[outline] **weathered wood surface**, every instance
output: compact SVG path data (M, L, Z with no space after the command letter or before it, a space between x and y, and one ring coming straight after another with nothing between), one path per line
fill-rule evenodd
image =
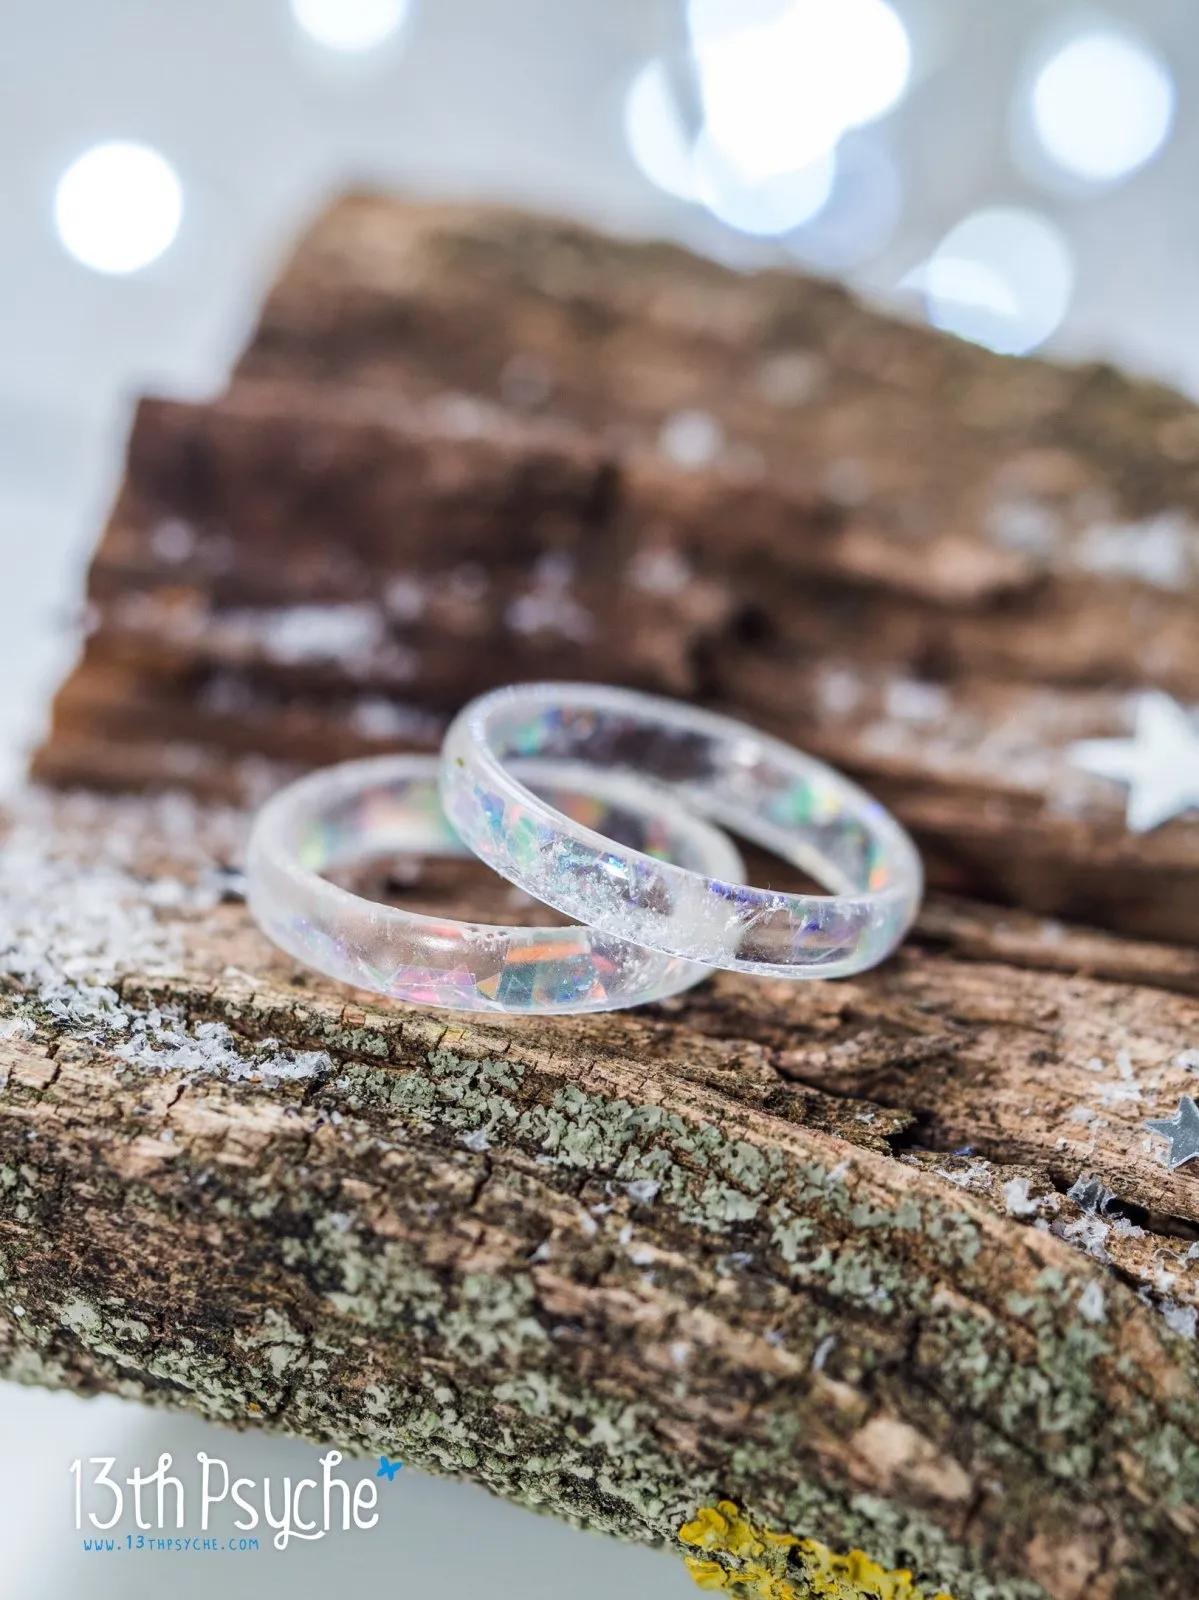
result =
M1170 1114L1199 1073L1199 823L1184 817L1141 839L1124 832L1121 791L1066 767L1071 740L1122 731L1141 685L1199 696L1194 628L1199 415L1180 398L1107 372L1010 362L877 317L829 286L775 274L745 280L664 247L624 245L529 217L361 199L343 203L309 236L273 293L229 395L208 405L142 404L125 482L90 577L90 639L35 768L43 779L104 789L183 787L206 800L24 797L0 869L0 1366L30 1380L108 1389L401 1455L628 1537L675 1542L702 1508L732 1498L758 1525L913 1571L925 1600L1184 1600L1199 1567L1199 1168L1169 1169L1145 1118ZM236 894L242 802L296 768L363 750L434 742L444 716L493 681L547 675L618 679L734 706L864 776L917 830L937 883L978 899L934 897L899 957L854 982L787 985L720 977L668 1005L599 1020L477 1022L353 995L301 972L256 935ZM429 868L404 903L509 919L535 914L477 876ZM874 1599L864 1577L833 1590L815 1549L767 1547L789 1587L735 1593ZM731 1589L745 1557L713 1550Z
M731 1496L766 1524L916 1571L928 1594L1076 1597L1191 1594L1199 1551L1199 1413L1195 1405L1199 1181L1166 1168L1141 1122L1195 1083L1180 1041L1199 1038L1199 1001L1169 992L961 958L920 937L882 971L848 983L762 984L728 976L660 1008L601 1019L475 1022L346 993L298 969L260 939L231 888L239 822L168 802L30 800L4 855L4 1087L0 1095L0 1350L5 1370L32 1380L109 1389L466 1472L505 1493L631 1537L670 1540L699 1507ZM430 908L461 911L464 889L442 872L419 897Z
M494 682L541 675L625 681L736 707L852 771L889 801L919 837L935 884L1148 938L1199 941L1199 822L1190 817L1144 838L1126 834L1121 790L1068 764L1074 740L1127 732L1139 687L1199 698L1199 411L1177 395L1107 370L1011 361L875 315L832 286L780 273L744 278L665 246L621 244L519 214L345 201L308 238L273 294L230 396L206 407L147 402L134 430L129 474L92 575L93 632L82 671L66 686L38 773L59 783L195 782L215 794L246 794L265 758L298 762L436 735L436 718Z

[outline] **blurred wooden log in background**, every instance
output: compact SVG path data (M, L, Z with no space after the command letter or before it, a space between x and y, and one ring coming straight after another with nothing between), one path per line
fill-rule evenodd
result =
M1192 813L1140 837L1125 830L1123 790L1068 765L1073 740L1126 733L1140 688L1199 699L1199 411L1171 392L1100 369L1010 361L871 313L834 286L779 273L742 277L663 245L628 244L525 215L357 197L333 207L283 272L227 394L211 403L142 402L121 492L90 575L88 640L34 774L91 796L19 803L0 875L7 983L0 1022L0 1359L14 1376L132 1394L438 1465L586 1523L687 1550L705 1582L749 1595L872 1595L871 1562L962 1600L1184 1600L1199 1569L1199 1166L1170 1171L1144 1118L1171 1114L1199 1066L1199 821ZM774 985L722 976L670 1005L605 1019L477 1023L365 998L302 974L256 936L235 891L241 807L297 768L365 751L435 744L446 716L478 689L531 676L623 681L736 709L858 775L914 829L939 892L897 959L853 983ZM517 916L505 892L458 868L427 872L414 893L439 911ZM803 1544L771 1543L713 1509L722 1499ZM119 797L115 791L182 790L194 800Z

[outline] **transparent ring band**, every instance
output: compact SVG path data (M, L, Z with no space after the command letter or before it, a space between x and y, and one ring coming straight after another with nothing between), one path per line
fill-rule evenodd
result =
M442 750L442 799L454 828L483 861L534 897L608 934L720 968L786 978L844 976L874 966L895 948L916 914L923 889L921 861L909 836L880 804L830 767L735 720L662 698L599 686L552 683L510 687L483 696L466 707L451 725ZM792 893L748 886L724 874L708 874L622 846L559 810L521 783L516 761L530 756L586 764L593 771L634 771L698 813L798 866L831 893Z
M534 1014L582 1013L625 1007L678 993L710 974L704 966L585 927L500 926L436 918L368 900L326 879L321 873L390 854L464 856L468 853L444 818L438 794L436 756L396 755L346 763L308 775L272 797L257 816L247 848L247 899L262 930L289 955L329 977L404 1000L457 1010ZM535 761L521 765L521 776L578 822L613 830L653 857L660 853L712 872L742 871L739 853L724 835L654 789L616 774Z

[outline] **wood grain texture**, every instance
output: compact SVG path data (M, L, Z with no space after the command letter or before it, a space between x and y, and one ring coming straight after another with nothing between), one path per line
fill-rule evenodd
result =
M35 766L40 779L109 792L20 798L0 862L0 1361L12 1376L124 1393L412 1459L621 1536L671 1543L702 1507L733 1499L756 1524L913 1572L926 1600L1185 1600L1199 1568L1199 1168L1171 1170L1146 1118L1170 1115L1199 1073L1199 825L1192 814L1135 839L1123 827L1121 790L1068 767L1070 742L1124 731L1141 687L1199 697L1195 630L1199 414L1182 398L1104 370L1005 360L879 316L830 285L782 274L736 275L667 247L614 241L545 218L356 197L333 207L284 270L228 394L210 403L142 402L124 483L89 577L89 640ZM301 972L257 936L238 897L243 805L293 770L367 750L435 745L447 714L491 683L543 676L617 680L736 709L864 778L916 831L937 889L899 956L859 980L786 985L721 975L667 1005L596 1019L470 1021L353 994ZM530 916L495 880L444 864L426 869L403 903L449 915ZM831 1592L792 1550L787 1600Z
M1184 1596L1199 1552L1195 1321L1199 1182L1184 1169L1169 1174L1141 1123L1194 1081L1182 1044L1199 1030L1199 1002L1188 996L956 957L917 938L884 970L847 983L763 984L728 975L659 1008L597 1019L471 1021L349 993L299 970L260 939L231 888L240 822L174 802L48 800L26 800L4 855L4 1087L0 1095L0 1351L8 1373L135 1395L243 1425L256 1421L476 1477L504 1493L629 1537L670 1541L698 1506L732 1497L768 1524L869 1553L957 1596ZM461 912L463 890L445 870L420 888L417 904Z
M613 242L572 226L501 211L401 204L363 197L336 206L302 245L271 296L230 394L208 406L146 402L133 433L129 473L91 577L92 634L82 668L64 689L37 773L59 783L202 782L216 795L253 792L263 760L295 765L399 742L434 743L442 716L496 681L549 676L627 682L734 708L826 756L878 790L918 835L935 885L1150 939L1199 940L1199 824L1189 817L1144 838L1127 835L1120 787L1069 766L1073 741L1127 732L1141 687L1199 698L1199 412L1179 396L1107 370L1009 360L879 316L831 285L786 274L737 275L666 246Z

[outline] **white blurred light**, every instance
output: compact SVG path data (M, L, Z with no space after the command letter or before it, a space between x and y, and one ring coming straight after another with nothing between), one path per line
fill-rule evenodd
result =
M695 138L689 133L666 62L656 57L641 69L630 85L624 108L625 133L631 154L646 177L660 188L685 200L701 202L712 214L740 232L765 237L783 235L814 216L828 200L833 181L834 161L828 149L802 168L761 179L747 179L704 129Z
M788 0L748 0L735 6L730 0L691 0L688 17L708 137L747 182L759 182L801 169L828 155L846 129L873 120L888 111L902 97L911 72L910 42L902 22L885 0Z
M835 172L835 160L832 151L824 152L801 168L750 181L730 163L705 129L697 143L693 168L697 198L721 221L743 233L760 237L775 237L789 233L818 214L830 198Z
M1174 85L1166 66L1134 39L1111 32L1092 32L1078 36L1064 46L1041 68L1032 90L1032 116L1037 135L1049 156L1066 170L1092 181L1108 181L1124 176L1148 161L1163 145L1172 123L1175 98Z
M873 258L885 247L895 230L903 204L903 187L894 157L883 143L867 134L852 133L837 146L832 192L826 204L787 240L787 248L798 261L822 271L841 272L852 270Z
M83 264L103 273L122 274L134 272L158 258L173 242L181 223L183 204L181 185L172 166L152 148L135 142L114 141L98 145L84 153L64 173L57 186L54 205L56 228L66 250Z
M687 113L666 61L648 61L630 85L624 108L625 135L634 160L649 179L666 192L701 203L727 226L761 238L787 235L823 213L833 191L839 143L846 131L883 114L900 99L910 76L911 52L906 29L886 0L749 0L689 0L688 12L699 117ZM880 212L871 237L881 238L892 225L899 201L879 195L879 208L865 195L848 204L839 225L811 247L835 265L871 252L866 212Z
M1066 240L1058 229L1038 214L1013 208L994 208L974 213L952 228L923 266L906 281L923 289L929 320L936 326L1006 354L1022 354L1042 343L1059 325L1068 307L1073 287L1073 263Z
M624 120L626 139L633 158L646 177L662 190L688 200L696 198L692 147L664 61L653 57L638 73L629 87L624 106Z
M348 53L362 52L379 46L400 29L409 10L409 0L291 0L291 7L296 23L317 43L330 49Z

